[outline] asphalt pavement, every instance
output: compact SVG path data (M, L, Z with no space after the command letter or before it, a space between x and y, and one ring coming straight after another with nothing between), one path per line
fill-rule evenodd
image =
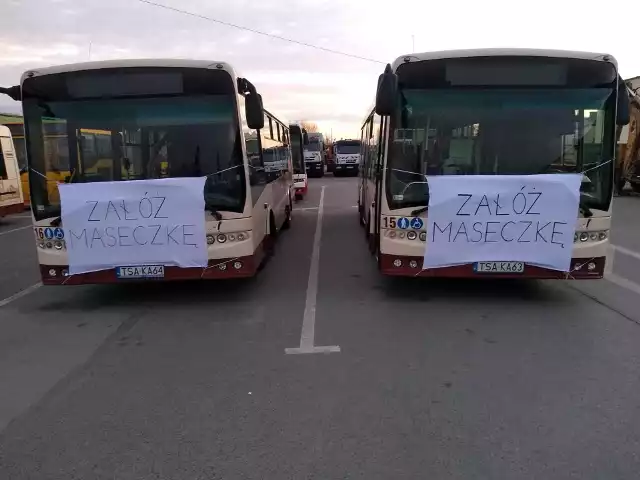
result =
M640 262L640 222L634 221L640 198L623 197L615 199L612 255L613 267L606 280L577 282L459 281L384 278L377 273L357 220L355 179L327 177L311 181L308 197L296 205L292 228L281 236L275 256L256 279L222 282L38 288L34 240L29 217L0 220L0 478L5 479L458 479L636 479L640 466L640 425L638 393L640 389L640 286L640 275L631 262Z

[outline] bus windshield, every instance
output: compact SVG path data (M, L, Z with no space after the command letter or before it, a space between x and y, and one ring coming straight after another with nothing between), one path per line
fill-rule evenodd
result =
M304 146L304 150L308 151L317 152L321 151L322 150L322 146L320 142L316 140L310 139L308 144Z
M234 94L157 97L46 101L36 98L25 98L24 103L27 142L31 171L31 192L33 208L37 219L60 215L60 201L57 189L45 186L51 171L66 173L66 182L93 182L193 176L208 176L204 194L208 208L241 212L245 202L245 185L242 153ZM53 142L43 135L43 123L53 121L59 124L61 133Z
M350 142L336 142L335 145L334 150L336 154L360 154L360 141L352 141Z
M388 202L392 208L428 205L428 189L425 175L465 175L498 174L502 175L585 172L582 190L584 200L590 207L606 210L609 204L614 138L615 91L610 88L552 89L467 88L463 89L405 89L400 92L397 111L391 121L387 169Z

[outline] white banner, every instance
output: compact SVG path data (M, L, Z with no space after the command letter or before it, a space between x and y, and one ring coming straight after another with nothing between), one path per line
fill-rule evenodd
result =
M69 274L77 274L125 266L159 265L187 267L206 267L208 261L205 222L204 186L206 177L192 178L175 178L132 181L65 184L59 185L62 213L62 225L64 229L69 261Z
M424 262L425 268L443 267L485 261L518 261L561 271L569 271L579 207L579 191L582 179L582 174L542 174L538 175L502 175L428 176L429 204L427 227L427 238Z

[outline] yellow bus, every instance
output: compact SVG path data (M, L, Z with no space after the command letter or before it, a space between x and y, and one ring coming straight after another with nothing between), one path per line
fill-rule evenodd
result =
M44 118L42 124L44 138L45 160L47 164L47 188L51 196L57 195L57 184L68 180L71 174L69 163L66 126L64 122L59 120ZM78 155L84 157L82 164L86 172L95 172L99 169L109 168L110 160L104 154L110 150L111 135L109 131L90 129L81 129L78 138ZM18 115L0 114L0 123L6 126L12 134L16 151L25 206L30 207L29 182L23 117Z
M20 183L17 159L10 131L7 127L0 125L0 218L8 215L22 212L24 209L24 205Z

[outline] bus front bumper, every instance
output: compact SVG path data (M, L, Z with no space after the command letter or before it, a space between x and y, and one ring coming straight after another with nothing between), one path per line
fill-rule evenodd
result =
M353 163L355 164L336 164L334 168L336 173L337 172L341 172L358 173L358 164Z
M398 276L452 278L503 278L513 279L517 278L532 279L601 279L604 275L606 257L588 258L572 258L570 272L563 272L530 265L525 265L523 273L478 273L474 271L472 264L468 264L449 267L422 269L423 257L404 256L384 254L380 254L380 270L383 274L391 276Z
M202 279L223 279L251 277L255 275L263 258L262 250L254 255L232 258L209 259L208 268L185 268L170 266L164 266L164 276L159 278L140 278L126 279L118 278L115 268L93 272L73 275L68 275L68 266L39 265L43 285L72 285L95 284L138 283L193 280Z
M6 216L16 214L23 213L25 209L24 205L21 201L20 203L10 204L11 205L0 206L0 218Z

